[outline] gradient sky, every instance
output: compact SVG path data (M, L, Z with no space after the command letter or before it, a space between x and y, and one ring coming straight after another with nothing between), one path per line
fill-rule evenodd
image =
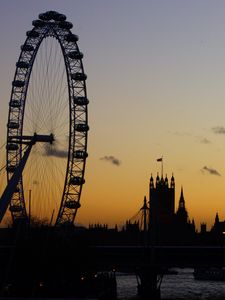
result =
M148 195L148 185L151 172L155 178L160 169L160 164L155 160L163 155L164 159L164 172L170 178L174 173L176 184L176 207L178 202L181 186L183 186L186 203L190 218L194 218L198 227L201 222L208 222L208 230L214 220L217 211L221 219L225 219L225 71L225 1L213 0L187 1L183 0L140 0L88 0L60 0L1 0L0 5L0 34L1 40L0 63L0 146L5 142L8 105L15 68L20 51L20 45L24 43L26 31L32 28L32 20L36 19L39 13L49 10L55 10L66 15L68 20L74 24L73 32L80 36L79 46L84 55L84 67L88 77L87 83L89 102L89 122L90 128L88 144L89 155L86 171L86 181L81 200L82 206L78 213L76 221L83 224L96 223L121 224L136 213L142 204L144 195ZM100 158L111 155L122 163L117 165ZM1 162L5 153L1 151Z

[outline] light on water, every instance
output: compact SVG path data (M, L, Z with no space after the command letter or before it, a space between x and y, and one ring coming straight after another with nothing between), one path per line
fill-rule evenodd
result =
M179 273L176 275L165 275L162 282L161 289L161 295L162 299L167 299L182 300L180 299L197 300L202 299L206 300L217 299L217 300L225 298L225 282L221 281L203 281L195 280L193 276L193 269L186 269L175 269ZM118 295L118 299L127 300L138 299L137 294L137 281L135 275L125 275L119 274L117 277Z

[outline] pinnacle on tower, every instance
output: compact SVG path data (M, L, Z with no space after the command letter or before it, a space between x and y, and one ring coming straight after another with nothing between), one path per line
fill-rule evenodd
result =
M160 180L159 175L157 172L156 182L156 186L158 186L160 184Z
M181 191L179 203L179 208L181 209L185 209L185 202L183 194L183 187L181 187Z
M175 180L173 175L172 173L171 182L171 188L175 188Z
M165 185L168 186L168 180L167 175L166 173L165 181Z
M219 224L219 216L217 211L215 219L215 224Z
M150 182L150 189L154 188L154 181L151 173Z

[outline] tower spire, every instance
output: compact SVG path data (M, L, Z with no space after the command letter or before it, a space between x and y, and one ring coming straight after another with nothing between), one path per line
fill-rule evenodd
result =
M172 173L171 181L171 185L170 183L171 188L175 188L175 180L173 175Z
M183 192L183 186L181 186L181 191L179 203L179 208L184 208L185 210L185 202Z
M179 202L177 213L177 216L180 222L184 224L186 224L188 220L188 214L185 206L185 202L183 192L183 187L181 187L181 192Z

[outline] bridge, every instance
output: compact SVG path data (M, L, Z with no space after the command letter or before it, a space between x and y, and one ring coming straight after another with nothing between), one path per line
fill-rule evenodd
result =
M167 269L173 267L189 267L193 268L198 267L221 267L225 266L225 246L177 246L172 246L91 246L91 256L93 257L94 265L97 269L108 269L124 270L133 272L136 268L151 267L155 267L159 269Z
M86 239L85 233L74 234L74 228L69 232L49 231L48 228L32 232L28 235L23 233L14 244L0 246L0 261L1 269L9 272L5 280L5 275L0 278L2 283L12 280L15 275L21 286L20 277L24 283L29 279L29 283L34 275L35 280L46 282L59 282L59 273L66 282L72 282L75 274L81 274L90 273L119 271L120 272L135 273L140 279L142 290L142 297L148 299L160 299L158 280L168 268L175 267L225 267L225 246L173 245L120 245L116 244L112 245L98 244L93 241L90 244Z
M179 267L204 268L208 269L214 267L219 269L225 266L225 246L175 246L177 245L169 246L154 246L148 245L146 246L102 246L92 247L91 251L94 256L94 264L96 268L105 269L115 269L120 271L135 272L140 279L139 292L143 299L161 299L160 294L160 286L163 275L170 267Z

